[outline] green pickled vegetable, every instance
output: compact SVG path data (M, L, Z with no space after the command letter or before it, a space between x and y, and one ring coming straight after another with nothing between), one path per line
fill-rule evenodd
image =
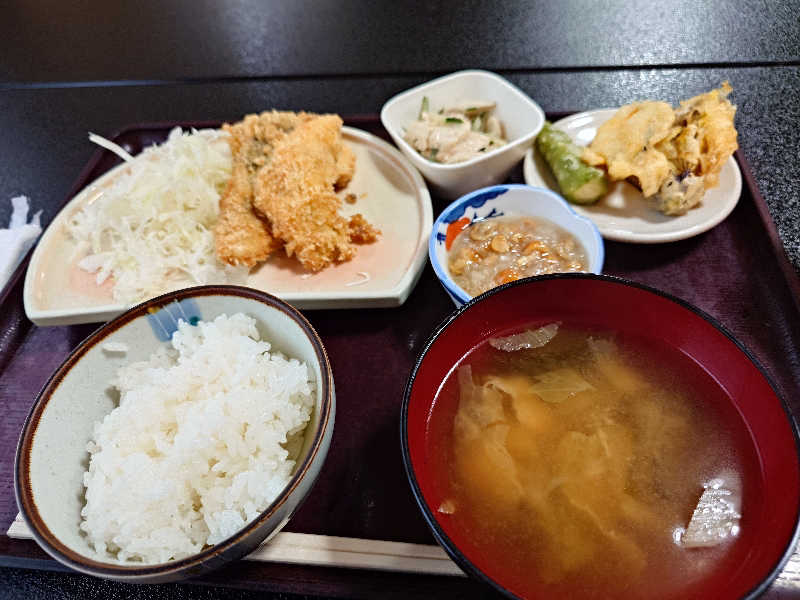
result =
M426 96L422 98L420 110L418 116L418 120L422 120L425 113L429 112L429 100Z
M590 204L596 201L607 193L608 185L607 177L604 171L587 164L581 159L582 149L572 141L570 137L564 132L553 128L550 122L546 122L536 139L536 147L546 161L557 181L562 194L568 201L577 204Z

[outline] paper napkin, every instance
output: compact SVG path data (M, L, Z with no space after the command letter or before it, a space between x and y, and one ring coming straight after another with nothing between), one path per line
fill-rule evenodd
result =
M29 199L24 196L18 196L11 199L12 207L12 212L8 228L0 228L0 290L4 287L13 272L41 232L40 220L41 210L34 214L32 220L28 223Z

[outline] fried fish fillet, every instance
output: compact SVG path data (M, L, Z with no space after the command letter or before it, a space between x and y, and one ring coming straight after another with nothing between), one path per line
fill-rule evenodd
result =
M231 179L224 194L220 200L220 215L214 230L216 251L219 259L227 264L251 267L263 260L280 247L280 242L272 237L267 223L253 212L250 199L252 193L250 176L245 169L234 166Z
M233 125L225 124L222 128L231 135L228 139L233 159L232 175L226 190L220 200L220 215L214 232L217 256L225 263L250 267L265 260L273 252L282 246L282 242L272 236L267 222L254 212L252 206L254 182L257 173L269 160L276 144L299 124L314 119L316 114L272 111L247 116L241 121Z
M225 125L233 157L233 174L226 191L220 202L220 216L214 232L218 257L226 263L251 267L267 259L270 254L283 246L288 256L295 255L308 270L317 271L332 263L349 260L355 253L354 244L375 242L380 232L358 213L347 219L337 213L342 203L333 191L346 187L354 176L356 155L341 139L342 120L337 116L272 111L248 116L235 125Z
M379 230L368 222L359 212L350 217L348 224L349 237L351 242L358 244L365 244L375 242L380 234Z
M339 190L345 188L350 182L355 170L355 163L356 159L355 155L349 147L342 143L337 159L337 179L334 185L335 189Z
M338 213L342 202L333 191L336 184L351 179L354 162L354 156L341 140L341 119L335 115L323 115L313 120L302 123L278 144L270 161L258 174L255 191L254 206L259 213L269 220L273 235L285 242L284 248L288 256L294 255L309 270L318 271L335 262L351 260L355 253L349 221Z

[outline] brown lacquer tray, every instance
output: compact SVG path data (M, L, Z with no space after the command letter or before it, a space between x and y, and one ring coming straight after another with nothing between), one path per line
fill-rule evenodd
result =
M412 497L402 466L399 436L399 410L406 380L428 335L455 308L428 265L404 305L392 308L312 310L305 313L324 341L333 367L337 399L336 429L325 467L308 499L284 530L290 534L314 534L297 538L340 540L336 552L393 552L400 547L418 549L436 545ZM721 224L707 232L679 242L649 245L606 242L605 272L652 286L688 301L722 322L758 359L795 415L800 414L800 365L796 348L800 347L800 280L787 260L771 218L740 152L735 155L743 176L742 197L733 212ZM25 260L0 296L0 402L3 412L0 441L0 566L64 570L32 541L5 535L18 513L13 490L13 461L19 433L37 394L46 379L76 345L96 328L97 324L39 328L26 319L23 306ZM426 566L416 570L413 560L387 571L378 559L370 569L357 560L332 562L335 566L311 566L300 561L274 562L268 555L265 560L243 560L199 579L200 583L275 591L349 597L433 597L478 598L491 594L483 586L444 567L441 575ZM174 123L130 126L112 139L132 152L164 139ZM69 197L119 162L109 151L99 150L80 175ZM795 555L765 596L790 596L800 578L800 556ZM376 116L348 118L346 123L389 139ZM448 203L434 197L433 210L435 217ZM521 166L512 175L512 181L522 182ZM183 126L212 125L207 123L179 123ZM433 548L431 560L442 558Z

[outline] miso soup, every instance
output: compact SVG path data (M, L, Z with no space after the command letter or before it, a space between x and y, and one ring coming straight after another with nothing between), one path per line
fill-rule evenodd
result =
M760 484L758 458L746 427L721 388L702 369L678 351L656 341L561 326L542 346L509 351L484 343L465 356L442 385L431 412L426 441L439 487L440 505L432 507L445 531L477 566L512 592L523 597L619 597L660 598L697 596L744 556L748 521L747 508ZM740 497L741 518L725 540L709 547L687 547L681 538L708 481L721 477Z

